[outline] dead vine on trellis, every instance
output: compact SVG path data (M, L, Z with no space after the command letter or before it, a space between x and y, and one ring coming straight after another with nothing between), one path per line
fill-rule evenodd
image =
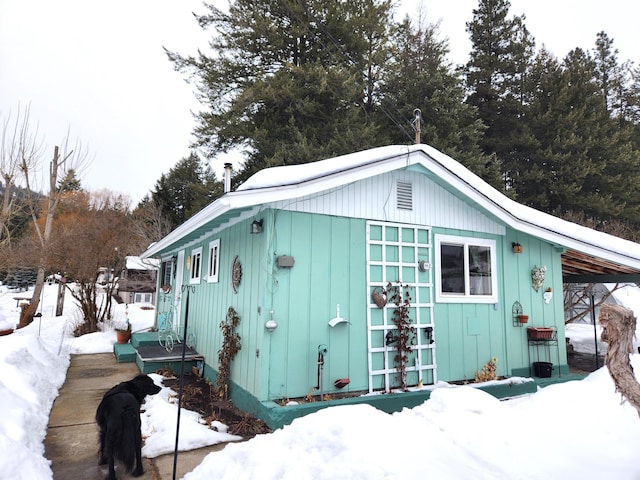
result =
M230 306L225 319L219 324L223 335L223 342L218 354L218 359L219 367L215 390L214 392L215 396L222 400L227 400L229 397L229 391L230 367L233 359L241 348L241 338L236 329L240 322L240 318L236 311Z
M390 302L395 305L392 320L396 328L396 333L394 340L396 351L394 358L395 367L398 372L401 388L403 391L407 391L407 375L406 370L410 352L416 340L416 328L411 323L409 312L412 298L409 289L408 285L402 285L400 281L394 286L389 282L387 286L387 291L390 295Z

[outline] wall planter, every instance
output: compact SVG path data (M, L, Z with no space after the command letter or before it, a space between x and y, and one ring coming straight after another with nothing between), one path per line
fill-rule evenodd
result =
M544 327L528 327L527 330L528 339L534 341L551 341L556 339L556 329L552 328Z
M528 315L520 314L516 316L518 317L517 318L519 323L524 324L528 323L529 317Z

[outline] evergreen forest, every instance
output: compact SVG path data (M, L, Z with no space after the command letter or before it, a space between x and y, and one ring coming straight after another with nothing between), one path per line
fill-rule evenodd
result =
M155 203L175 227L222 193L221 183L206 165L223 152L242 151L244 161L233 174L235 188L258 170L272 166L305 163L383 145L415 143L418 121L421 141L453 157L508 196L533 208L629 239L640 240L640 69L632 61L620 59L613 40L603 31L595 34L593 46L577 46L562 59L538 45L526 27L526 16L511 15L509 0L480 0L466 29L473 45L465 65L455 65L448 59L449 47L444 33L421 12L396 20L394 0L231 0L227 11L205 4L206 11L194 14L200 27L210 33L209 46L193 55L165 51L176 70L196 86L201 108L197 113L192 157L182 160L156 183L154 192L138 208Z

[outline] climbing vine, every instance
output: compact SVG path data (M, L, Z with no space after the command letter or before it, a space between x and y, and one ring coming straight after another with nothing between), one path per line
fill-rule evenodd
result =
M396 286L393 286L390 281L386 288L390 295L390 302L395 305L392 320L396 328L396 334L393 341L396 345L396 353L394 357L395 368L398 372L401 387L403 391L407 391L407 377L406 370L411 348L416 343L416 329L411 323L411 319L409 315L410 307L412 298L409 289L407 285L403 285L398 281Z
M220 324L223 337L223 342L218 354L218 361L219 365L216 386L214 392L215 396L222 400L229 399L229 390L230 368L233 359L241 348L240 335L235 331L240 322L240 318L236 311L231 307L229 307L226 317Z

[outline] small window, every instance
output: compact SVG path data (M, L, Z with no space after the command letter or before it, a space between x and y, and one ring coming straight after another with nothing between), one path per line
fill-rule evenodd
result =
M207 278L207 282L215 283L218 282L219 267L220 261L220 239L217 239L209 243L208 269Z
M190 261L190 270L189 268L190 276L189 284L195 284L200 282L201 274L202 251L202 247L192 250Z
M174 269L174 261L173 256L169 258L162 261L162 281L161 285L171 285L173 278L175 274Z
M151 293L135 293L134 296L134 303L152 303L152 301L153 297Z
M447 236L441 235L436 237L436 277L437 301L442 302L493 303L497 301L496 257L494 240Z

